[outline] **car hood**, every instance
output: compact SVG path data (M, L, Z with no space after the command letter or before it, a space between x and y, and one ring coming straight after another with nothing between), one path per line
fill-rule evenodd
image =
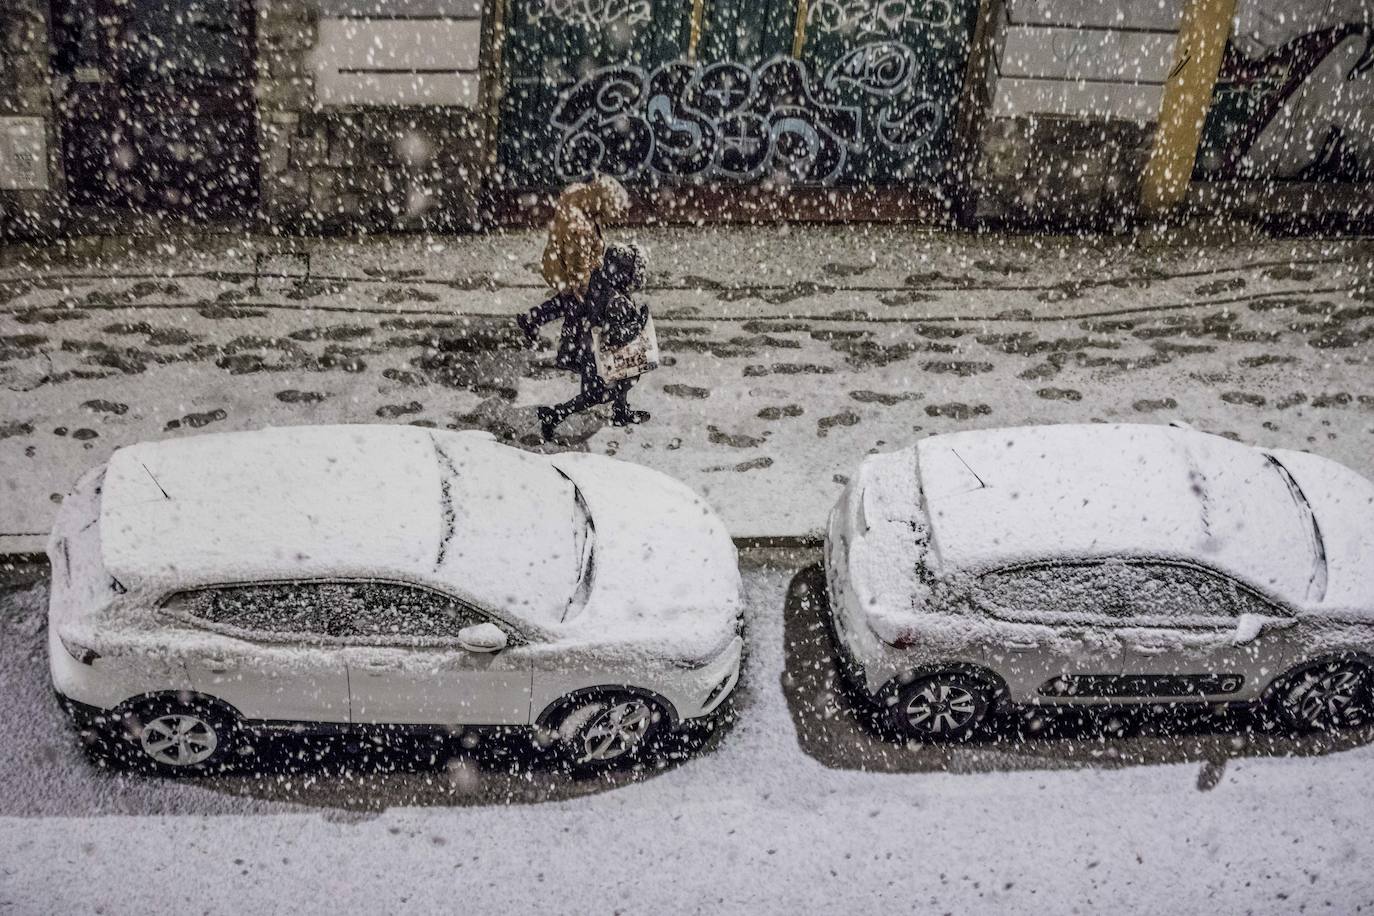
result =
M741 604L741 583L734 546L723 524L706 502L684 485L660 473L628 463L590 455L558 455L553 464L573 481L586 503L594 528L590 593L580 607L575 605L557 629L564 645L619 646L665 659L705 660L725 647L733 637Z
M1311 454L1284 450L1275 450L1271 453L1288 469L1311 507L1320 531L1326 562L1326 586L1324 595L1316 605L1318 610L1346 617L1351 616L1374 622L1374 516L1374 483L1340 464Z

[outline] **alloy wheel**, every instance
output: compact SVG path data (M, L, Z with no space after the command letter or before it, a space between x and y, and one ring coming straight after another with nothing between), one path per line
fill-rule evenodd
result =
M653 724L653 711L648 702L638 699L627 699L608 706L599 712L582 731L580 736L581 752L578 763L606 762L625 756L641 744Z
M944 735L957 732L968 724L977 713L977 701L971 692L957 685L937 682L930 682L910 697L904 709L906 720L914 730L934 735Z
M1301 678L1286 695L1285 702L1294 718L1309 727L1321 729L1357 725L1366 720L1365 702L1369 688L1369 672L1365 668L1343 665L1338 667L1318 669Z
M219 743L218 737L213 727L198 716L183 714L166 714L155 718L145 723L139 738L142 749L150 758L158 763L175 767L186 767L202 763L213 755Z

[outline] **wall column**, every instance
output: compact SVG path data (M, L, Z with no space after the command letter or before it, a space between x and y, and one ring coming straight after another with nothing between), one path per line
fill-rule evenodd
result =
M1141 208L1147 215L1163 215L1183 201L1192 174L1202 131L1234 17L1236 0L1188 0L1183 12L1172 68L1165 85L1153 150L1144 170L1141 187Z

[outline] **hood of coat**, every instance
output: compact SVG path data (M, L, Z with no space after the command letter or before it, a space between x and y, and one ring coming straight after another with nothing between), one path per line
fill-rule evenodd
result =
M568 215L574 210L580 210L594 222L602 224L623 218L629 210L629 196L623 185L612 176L600 175L588 182L571 184L561 193L555 205L555 215Z

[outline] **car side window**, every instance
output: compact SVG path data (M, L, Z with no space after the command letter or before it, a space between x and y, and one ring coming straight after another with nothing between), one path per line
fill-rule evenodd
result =
M344 621L338 604L329 593L331 584L276 583L200 589L175 595L165 606L206 622L236 629L265 634L298 637L336 637L344 634Z
M354 609L348 621L346 635L359 641L402 642L417 638L455 639L462 628L485 622L484 616L450 597L420 588L391 583L355 583L350 586Z
M1144 563L1131 566L1136 582L1132 597L1132 617L1143 623L1157 622L1162 625L1202 625L1224 619L1229 621L1242 613L1237 587L1227 579L1204 570L1182 565Z
M302 640L322 639L341 644L378 644L401 645L431 642L453 642L462 628L489 621L486 616L459 601L427 589L388 582L334 581L326 582L277 583L209 588L175 594L163 606L204 622L267 638Z
M1004 618L1049 624L1098 624L1119 622L1130 615L1129 591L1121 580L1123 563L1063 563L1026 566L991 572L980 578L975 598L993 613Z

